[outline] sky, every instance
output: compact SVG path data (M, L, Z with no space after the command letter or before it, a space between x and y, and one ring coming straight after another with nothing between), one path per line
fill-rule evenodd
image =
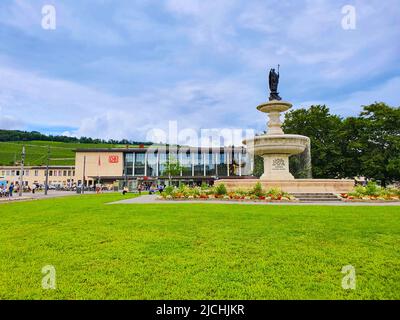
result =
M320 104L328 105L332 113L345 117L358 114L363 106L380 100L394 106L400 106L400 0L334 0L293 1L223 0L82 0L78 1L58 0L1 0L0 5L0 129L35 130L46 133L109 139L155 140L148 134L158 128L166 131L171 121L175 121L179 130L224 129L254 129L257 133L265 129L266 116L256 110L256 106L268 100L267 80L269 69L280 64L280 79L279 90L283 100L291 102L294 109ZM55 29L43 28L43 21L48 12L41 12L45 5L55 8ZM355 9L355 21L349 28L348 12L342 8L349 5Z

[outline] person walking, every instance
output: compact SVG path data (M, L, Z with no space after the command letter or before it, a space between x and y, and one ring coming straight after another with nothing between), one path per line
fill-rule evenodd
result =
M9 197L12 197L13 196L14 184L12 181L8 189L9 193Z
M35 194L36 184L34 184L33 183L32 187L31 191L32 189L32 194Z

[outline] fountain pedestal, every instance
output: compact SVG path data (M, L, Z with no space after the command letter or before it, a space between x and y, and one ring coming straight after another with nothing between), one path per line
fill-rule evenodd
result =
M293 175L289 172L289 157L303 152L310 142L309 138L305 136L293 134L285 134L281 127L280 115L291 108L292 104L282 101L273 100L258 106L257 109L262 112L268 114L269 120L267 126L267 133L244 141L243 142L247 147L248 154L259 155L264 158L264 172L260 179L240 179L236 178L230 179L217 180L215 184L225 184L228 190L243 189L252 189L256 183L260 182L265 191L271 188L279 188L284 191L294 193L346 193L353 189L354 184L353 180L343 179L294 179Z
M247 149L250 154L259 155L264 158L264 174L259 178L262 180L292 180L294 179L293 175L289 172L289 156L302 153L310 142L308 137L291 134L287 135L282 131L280 117L282 112L289 110L292 106L290 103L286 102L273 100L258 106L257 109L263 113L267 113L269 117L269 121L267 125L267 133L242 142L247 146Z

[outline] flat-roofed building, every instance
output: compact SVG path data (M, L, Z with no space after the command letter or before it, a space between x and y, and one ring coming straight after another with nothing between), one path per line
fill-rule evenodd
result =
M181 169L179 173L170 178L176 185L180 181L191 184L212 183L217 179L244 178L251 177L253 170L253 160L246 152L246 148L240 147L208 148L161 146L155 147L151 146L147 148L134 148L76 149L75 166L49 166L49 185L69 188L75 186L79 186L83 183L90 188L99 183L110 188L120 189L126 185L131 189L135 189L138 184L166 184L170 177L167 170L167 159L172 159L178 162ZM46 178L46 166L25 166L23 177L24 186L31 186L35 184L44 185ZM20 166L0 166L0 177L9 183L13 182L19 184L21 172Z
M173 159L179 162L181 169L179 173L171 178L174 182L182 181L193 184L199 184L203 182L210 183L217 179L235 177L245 178L251 176L253 169L253 159L248 156L245 148L241 147L207 148L160 146L157 147L139 148L86 149L76 149L76 180L79 186L85 180L85 185L92 186L98 181L102 184L114 185L119 188L126 183L130 188L134 188L140 183L164 183L169 179L166 166L168 159Z
M21 173L23 173L23 181L23 185L31 187L34 184L45 185L46 177L46 166L24 166L23 172L21 172L21 166L0 166L0 177L8 183L12 182L18 185L20 181ZM50 185L62 187L72 187L75 182L75 166L49 166L49 175L48 180Z

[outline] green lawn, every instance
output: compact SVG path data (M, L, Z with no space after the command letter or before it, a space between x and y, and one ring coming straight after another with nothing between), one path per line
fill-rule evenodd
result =
M123 198L118 194L104 194L5 204L0 204L0 299L400 299L400 207L266 206L197 204L110 205L104 203ZM54 265L57 273L57 290L43 290L41 286L41 268L46 265ZM341 268L346 265L353 265L356 269L356 290L344 290L341 286L342 277Z

